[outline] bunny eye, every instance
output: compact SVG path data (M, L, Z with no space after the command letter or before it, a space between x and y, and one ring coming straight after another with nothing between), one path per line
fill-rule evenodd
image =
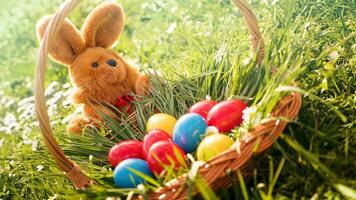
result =
M97 62L93 62L95 63L92 63L92 67L95 68L99 67L99 64Z
M117 64L115 60L108 60L107 63L109 65L112 67L116 67Z

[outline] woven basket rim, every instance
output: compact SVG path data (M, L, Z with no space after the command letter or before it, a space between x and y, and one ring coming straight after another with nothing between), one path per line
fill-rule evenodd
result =
M94 183L80 168L76 163L71 160L66 156L54 137L51 127L47 109L45 102L44 87L44 82L48 56L48 47L57 33L66 16L78 5L81 0L66 0L59 8L54 15L47 27L40 46L35 73L35 106L41 132L46 146L59 167L71 181L77 189L82 189ZM223 178L227 176L226 170L230 169L234 170L243 168L251 158L252 154L262 152L269 148L282 132L286 126L287 122L280 120L271 120L259 125L240 141L236 141L232 148L215 157L210 160L198 170L199 175L204 178L213 189L220 188L230 183ZM251 49L253 53L257 53L257 60L260 64L264 57L264 44L257 20L248 3L244 0L231 0L239 10L247 25L251 36ZM272 112L272 116L282 116L292 120L297 115L301 106L301 95L297 93L294 93L282 99ZM165 199L184 199L187 193L187 188L181 185L187 178L186 174L177 179L175 182L149 194L150 199L164 198ZM198 193L195 188L192 193ZM254 150L257 144L258 146L257 151ZM210 169L214 166L214 170Z

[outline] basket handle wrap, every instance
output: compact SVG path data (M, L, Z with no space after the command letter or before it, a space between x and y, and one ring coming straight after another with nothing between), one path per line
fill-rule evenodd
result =
M48 50L49 45L53 40L64 20L81 0L66 0L56 12L47 27L39 49L35 74L35 86L34 90L35 96L35 104L36 112L44 142L48 149L48 150L53 157L58 166L72 182L77 189L83 188L92 183L89 177L85 175L78 165L77 165L66 156L54 137L51 127L46 104L44 92L44 86L45 74L47 66ZM238 7L248 26L251 36L251 45L253 53L257 52L258 54L257 58L259 63L262 62L264 55L264 44L258 25L257 20L247 3L243 0L231 0Z
M35 74L35 104L36 112L44 142L54 159L58 166L74 184L76 188L83 188L91 182L91 181L74 162L67 158L61 148L56 141L51 128L48 114L47 109L44 92L44 87L45 73L47 66L48 51L49 43L53 40L65 18L74 8L81 0L68 0L63 4L62 4L56 13L55 13L46 30L40 46L39 53L37 60L37 64Z

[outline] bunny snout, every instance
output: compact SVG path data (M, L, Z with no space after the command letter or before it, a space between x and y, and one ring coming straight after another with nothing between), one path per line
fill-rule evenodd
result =
M112 83L120 82L123 77L121 76L125 75L121 73L117 70L103 70L102 72L97 74L96 77L100 82L104 82L114 84ZM109 65L110 67L112 66L110 65Z
M100 70L98 67L98 70L96 74L96 77L100 80L109 83L116 83L120 82L126 78L126 71L124 66L122 65L124 64L119 63L119 60L115 59L107 59L101 68Z

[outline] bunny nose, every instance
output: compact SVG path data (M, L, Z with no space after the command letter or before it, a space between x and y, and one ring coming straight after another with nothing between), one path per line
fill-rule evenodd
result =
M107 64L113 67L116 67L117 64L115 60L109 60L108 59Z

